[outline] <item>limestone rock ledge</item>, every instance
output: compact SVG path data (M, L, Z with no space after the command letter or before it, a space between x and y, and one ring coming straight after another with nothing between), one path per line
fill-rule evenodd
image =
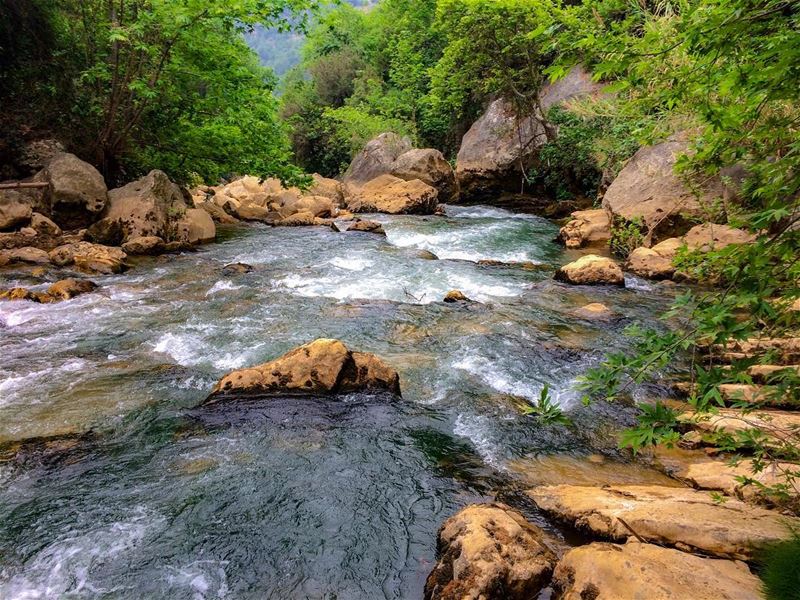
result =
M800 526L800 520L731 499L718 504L709 493L690 489L654 486L621 485L598 487L559 485L540 487L527 492L540 509L577 528L597 536L620 541L634 535L645 541L672 546L691 552L698 551L718 557L751 560L760 546L786 539L792 526Z
M214 403L228 396L284 394L330 394L364 390L385 390L400 396L399 374L373 354L350 351L341 341L333 339L318 339L294 349L267 363L234 371L223 377L215 386L205 404Z
M649 600L675 600L680 597L695 600L756 600L761 598L760 581L743 562L699 557L676 550L635 542L629 542L623 545L607 543L593 543L570 550L559 562L554 572L553 587L559 600L632 600L642 598Z

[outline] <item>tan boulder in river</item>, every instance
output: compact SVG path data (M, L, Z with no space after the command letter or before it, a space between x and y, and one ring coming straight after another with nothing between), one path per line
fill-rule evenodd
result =
M371 354L350 351L341 341L333 339L317 339L264 364L231 372L218 382L207 402L213 402L228 394L235 395L258 394L328 394L371 389L388 391L400 395L399 376L395 370L387 365L379 358Z
M437 547L439 560L425 583L424 600L456 600L469 599L492 600L527 600L535 597L548 583L557 557L545 543L542 530L528 522L523 515L507 506L498 504L469 505L447 520L439 530Z
M590 254L559 268L554 276L556 280L575 285L611 285L624 286L624 275L620 266L614 261L608 258Z
M558 238L566 247L571 249L580 248L588 244L607 242L611 239L611 225L608 212L603 209L593 209L591 210L576 211L571 214L571 219L559 232Z
M355 213L362 212L378 212L392 214L431 214L435 211L438 204L438 194L437 190L418 179L407 181L391 175L384 174L359 187L350 186L348 190L347 209Z

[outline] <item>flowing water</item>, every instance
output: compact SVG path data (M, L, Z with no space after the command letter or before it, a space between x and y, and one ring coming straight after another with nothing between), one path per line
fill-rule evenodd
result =
M100 290L57 305L0 302L0 443L93 430L92 434L33 455L31 460L0 463L0 598L418 598L435 558L435 534L441 522L465 504L501 496L558 536L563 535L521 500L517 491L536 481L550 482L584 455L611 462L605 474L621 470L612 431L631 420L631 408L601 403L584 409L574 379L609 350L627 344L621 330L636 319L651 322L670 299L670 288L631 280L627 289L569 287L552 281L552 267L574 258L552 242L558 228L543 219L481 207L448 207L447 217L374 217L383 223L388 237L315 228L253 227L224 231L221 242L189 254L143 259L125 275L94 278ZM218 378L231 369L263 362L316 337L337 337L354 349L377 353L400 372L404 398L357 394L334 398L279 398L223 403L212 408L197 408ZM572 426L538 424L519 407L538 398L544 385L573 420ZM598 300L625 317L606 323L577 320L569 311ZM459 289L476 303L447 305L439 301L449 289ZM222 266L239 260L256 268L250 273L224 277ZM6 285L44 283L23 269L8 276ZM535 263L524 265L480 265L479 260Z

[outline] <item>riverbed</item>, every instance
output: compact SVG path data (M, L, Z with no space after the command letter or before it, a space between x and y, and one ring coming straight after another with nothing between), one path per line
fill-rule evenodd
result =
M442 522L467 503L497 498L511 502L567 544L570 538L518 498L525 486L572 477L625 478L627 456L616 449L615 431L633 421L634 409L625 403L583 406L575 381L587 368L599 364L605 352L630 344L622 331L633 322L654 324L675 293L672 287L630 278L625 288L569 286L552 281L553 268L577 257L553 242L559 228L547 220L493 208L449 206L445 217L376 216L388 234L338 233L330 229L253 226L221 230L218 242L191 253L140 259L127 274L93 278L101 289L60 304L0 302L0 442L91 433L65 452L42 460L0 465L0 598L418 598L435 558L436 532ZM212 408L198 408L218 378L233 369L263 362L319 336L342 339L350 348L377 354L400 373L403 399L358 393L334 398L280 398L223 403ZM524 404L535 402L546 385L573 425L543 425L525 413ZM603 302L619 316L612 321L586 321L570 313L588 302ZM21 270L8 273L6 285L43 285L47 276ZM254 266L253 272L226 276L222 266L237 261ZM449 290L458 289L474 302L446 304L440 300Z

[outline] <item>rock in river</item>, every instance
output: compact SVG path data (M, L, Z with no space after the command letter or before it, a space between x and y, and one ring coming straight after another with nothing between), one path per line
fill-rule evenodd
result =
M460 600L464 599L497 600L527 600L535 597L548 583L557 557L544 542L543 531L526 521L522 514L503 504L469 505L446 521L439 531L437 547L438 562L426 581L424 599L429 600Z
M681 598L696 600L756 600L760 598L760 581L743 562L698 557L681 551L635 542L625 544L594 543L572 549L558 562L553 579L553 587L559 600L640 600L677 600Z
M575 285L613 285L624 286L624 277L621 267L614 261L608 258L590 254L585 256L558 269L555 275L556 280Z
M254 270L252 266L245 263L238 262L225 265L222 270L222 274L227 276L243 274L251 272Z
M388 391L400 395L399 377L396 371L372 354L351 351L340 341L333 339L318 339L290 351L278 358L260 365L231 372L219 381L206 402L215 402L226 395L269 394L329 394L371 389Z
M407 181L391 175L385 174L371 180L360 187L352 187L347 202L347 208L352 212L379 212L391 214L432 214L438 205L438 194L437 190L418 179Z

